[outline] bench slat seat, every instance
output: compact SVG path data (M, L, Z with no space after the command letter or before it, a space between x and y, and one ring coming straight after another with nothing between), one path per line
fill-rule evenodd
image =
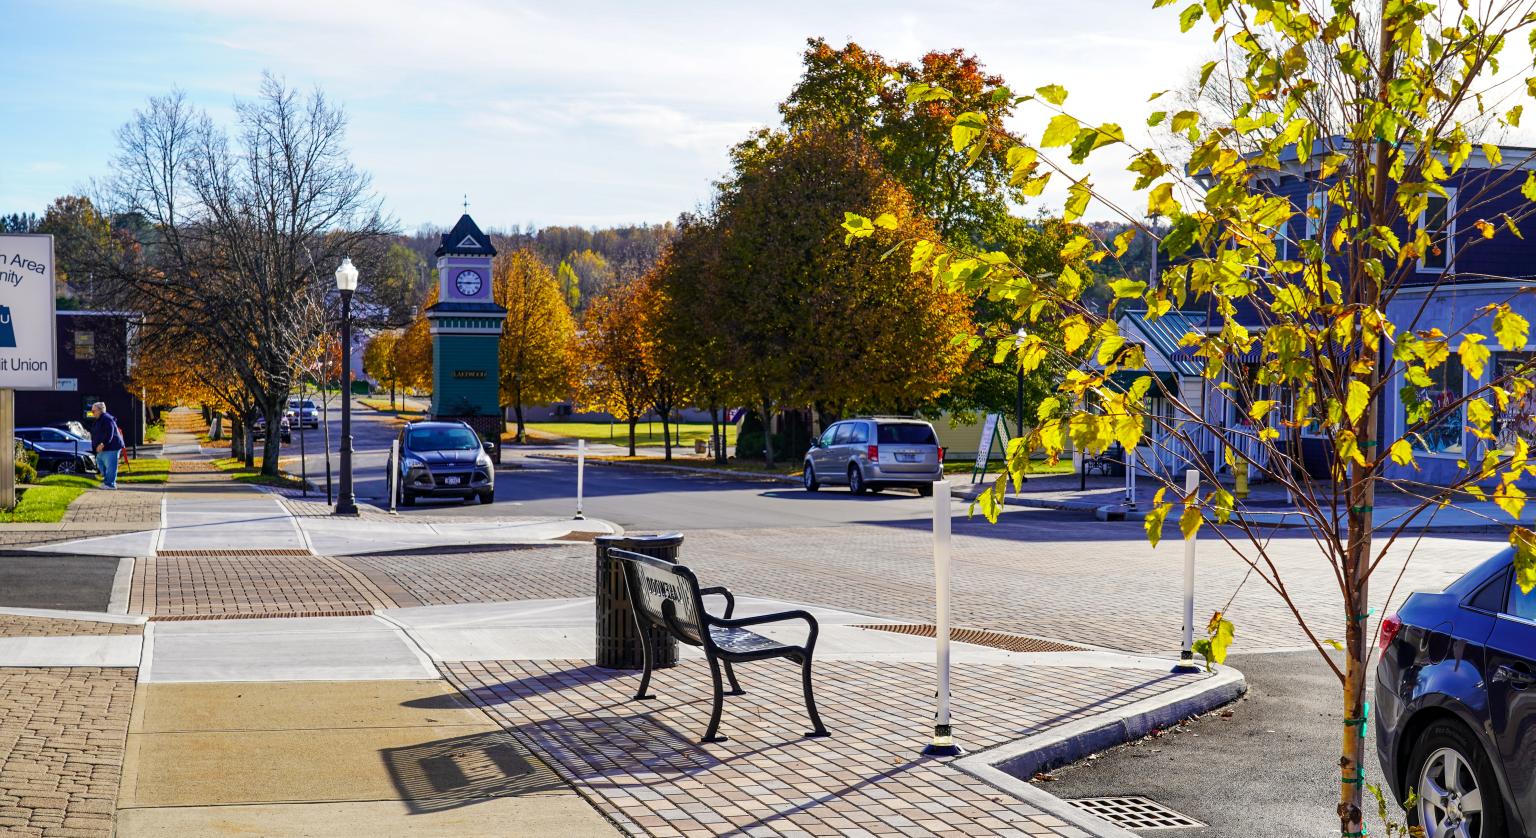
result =
M710 667L714 691L713 711L703 742L722 741L718 733L723 707L722 670L731 685L731 695L742 694L731 664L779 658L783 658L800 665L805 706L814 728L807 736L829 736L816 708L812 691L811 666L819 627L815 617L802 609L744 618L733 618L735 597L724 587L701 588L690 568L626 550L611 549L607 555L623 564L626 588L643 648L644 672L634 700L646 699L655 656L643 627L648 623L659 626L683 643L701 648ZM792 621L804 621L808 631L804 645L786 644L749 630L747 627ZM703 604L704 596L721 596L727 601L723 616L712 615Z

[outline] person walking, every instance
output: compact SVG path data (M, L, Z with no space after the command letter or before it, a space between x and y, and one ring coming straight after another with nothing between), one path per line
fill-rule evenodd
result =
M123 438L115 417L106 411L106 404L98 401L91 406L91 414L95 418L91 430L91 440L103 481L103 488L116 489L119 457L124 447Z

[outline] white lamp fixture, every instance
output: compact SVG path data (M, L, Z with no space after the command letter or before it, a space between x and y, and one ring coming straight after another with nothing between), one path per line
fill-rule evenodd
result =
M343 261L336 270L335 274L336 286L339 291L346 292L356 291L359 273L348 256Z

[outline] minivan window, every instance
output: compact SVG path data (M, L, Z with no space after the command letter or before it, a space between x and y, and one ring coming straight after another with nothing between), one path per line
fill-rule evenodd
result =
M841 423L834 426L835 435L833 444L838 445L849 443L851 437L852 425L848 423Z
M863 444L868 442L868 430L866 424L861 422L850 423L853 429L849 440L850 444Z
M933 430L927 424L907 423L901 424L883 424L879 426L879 443L887 444L937 445Z
M820 445L823 447L828 447L835 443L834 442L836 431L836 426L834 425L826 430L820 438Z
M1506 613L1519 618L1536 622L1536 587L1528 593L1522 591L1516 579L1512 573Z

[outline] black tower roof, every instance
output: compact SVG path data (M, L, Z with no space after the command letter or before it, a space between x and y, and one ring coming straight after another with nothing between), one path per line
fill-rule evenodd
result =
M435 251L435 256L455 255L476 256L493 256L497 253L488 236L483 233L468 214L463 214L449 233L442 235L440 247Z

